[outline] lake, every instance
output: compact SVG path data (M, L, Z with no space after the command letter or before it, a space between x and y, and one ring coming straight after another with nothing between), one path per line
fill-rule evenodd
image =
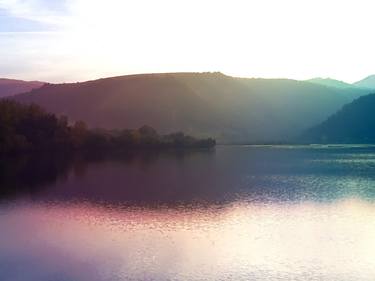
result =
M217 146L214 150L196 151L125 153L118 155L35 155L0 160L0 281L30 281L179 280L311 280L348 281L375 280L375 147L367 146Z

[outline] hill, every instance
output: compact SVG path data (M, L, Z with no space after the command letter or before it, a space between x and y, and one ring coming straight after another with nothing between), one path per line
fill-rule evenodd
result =
M357 82L356 82L352 84L358 87L366 88L371 89L375 89L375 75L371 75Z
M17 94L28 92L32 90L33 89L41 87L44 83L43 82L35 81L27 81L8 79L0 78L0 98Z
M180 130L197 137L213 137L222 142L257 142L280 141L299 134L304 130L321 122L344 105L367 92L360 89L340 89L318 85L307 82L283 79L251 79L230 77L220 73L169 73L165 74L142 74L108 78L78 83L62 84L47 84L26 94L14 96L17 101L28 103L35 103L50 111L59 115L66 115L73 120L83 120L91 127L98 127L110 129L123 128L138 128L144 124L148 124L164 134Z
M344 107L321 124L312 128L305 133L302 138L305 141L313 143L375 143L375 116L373 112L375 107L375 94L371 94L359 98Z
M341 89L345 89L357 87L355 85L347 83L342 81L329 78L323 78L317 77L319 78L313 78L305 81L312 83L330 87L333 87Z

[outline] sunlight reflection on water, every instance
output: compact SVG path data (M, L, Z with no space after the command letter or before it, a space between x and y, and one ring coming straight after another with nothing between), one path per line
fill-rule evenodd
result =
M123 208L119 206L101 206L89 204L33 204L25 203L15 209L11 207L1 212L0 221L2 228L2 236L0 242L1 280L250 280L373 280L375 276L375 206L371 203L353 199L334 203L307 202L295 204L270 204L238 202L229 205L206 208L165 208L157 209ZM27 273L27 279L21 278Z
M375 154L370 152L320 151L291 150L256 148L219 147L214 154L198 154L182 158L160 157L146 163L139 160L124 163L109 161L90 164L79 173L74 169L66 174L62 181L57 180L37 191L33 185L33 192L4 201L0 206L0 281L56 281L163 280L289 280L369 281L375 279L375 183L373 167L364 160L373 161ZM361 159L355 165L345 159ZM205 200L195 201L195 196Z

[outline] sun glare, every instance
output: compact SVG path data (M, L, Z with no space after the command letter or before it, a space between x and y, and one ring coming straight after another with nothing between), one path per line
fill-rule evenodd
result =
M371 36L373 23L372 14L374 4L370 1L297 1L293 0L281 1L272 0L260 1L160 1L77 0L65 2L64 11L55 18L48 18L48 23L54 22L56 30L53 35L47 34L42 39L33 37L32 42L48 50L46 61L53 61L62 67L67 80L77 80L101 76L148 72L192 71L220 71L234 76L257 77L282 77L298 79L306 79L316 76L330 76L351 82L373 72L373 62L372 53L375 46L375 40ZM34 52L30 54L20 49L20 56L23 60L39 66L39 72L48 67L48 63L41 68L39 62L43 56ZM9 50L3 53L8 56L12 54L10 37L2 34L3 43ZM41 12L33 14L33 9L28 6L29 12L26 17L42 21ZM26 37L18 34L18 42L26 41ZM23 6L23 14L18 10L18 15L25 15L28 10ZM55 72L53 79L59 80L60 74ZM19 3L19 1L3 1L5 3Z

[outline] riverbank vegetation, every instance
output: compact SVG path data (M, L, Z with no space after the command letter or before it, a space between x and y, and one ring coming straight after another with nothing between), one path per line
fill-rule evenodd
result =
M215 140L210 138L206 139L197 139L180 132L166 135L160 135L151 126L144 126L138 129L111 130L97 129L88 129L85 123L81 121L70 123L67 118L63 116L59 117L53 114L47 112L37 105L24 105L14 101L8 100L0 100L0 153L29 151L68 150L115 150L138 149L154 148L152 149L171 148L209 148L215 146Z

